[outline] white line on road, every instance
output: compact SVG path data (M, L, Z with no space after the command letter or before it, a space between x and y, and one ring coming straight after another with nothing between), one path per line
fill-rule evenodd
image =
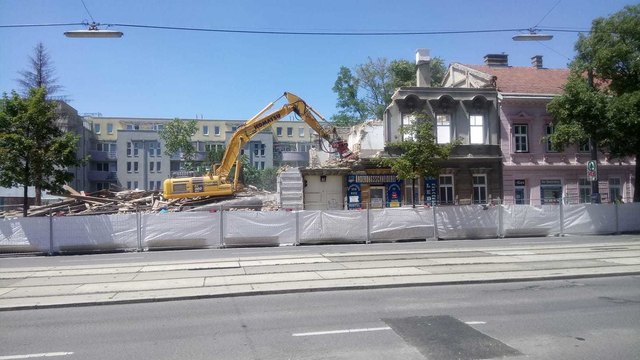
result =
M465 322L465 324L470 325L479 325L486 324L486 322L482 321L469 321Z
M48 353L29 354L21 355L16 355L0 356L0 360L21 359L33 358L44 357L49 357L64 356L71 355L74 353L72 352L52 352Z
M539 242L513 242L509 244L512 245L540 245L540 244L544 245L548 244L551 245L558 244L573 243L573 241L543 241Z
M299 333L295 333L291 335L295 337L306 336L328 335L335 334L353 333L364 332L378 331L387 330L391 330L391 327L381 327L377 328L369 328L351 329L337 330L317 332Z

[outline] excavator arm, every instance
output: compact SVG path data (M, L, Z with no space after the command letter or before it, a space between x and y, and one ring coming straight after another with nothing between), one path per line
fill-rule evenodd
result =
M282 96L269 104L257 114L237 129L231 137L226 148L225 153L219 166L212 165L210 172L207 176L200 177L165 179L163 196L168 199L201 196L217 196L232 195L236 190L239 170L235 175L233 187L227 180L234 163L239 167L238 157L241 149L258 133L293 112L301 118L337 151L342 158L353 158L354 154L349 150L346 141L340 139L335 130L329 131L322 127L315 116L319 117L324 120L322 116L308 105L299 97L291 93L285 92ZM274 103L285 96L288 102L280 109L264 115L274 104Z

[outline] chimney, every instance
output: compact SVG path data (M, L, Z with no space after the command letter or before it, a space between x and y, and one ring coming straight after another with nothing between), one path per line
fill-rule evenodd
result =
M531 62L532 66L538 69L540 69L544 68L543 65L543 59L542 55L536 55L531 58Z
M417 87L431 87L431 77L430 62L431 60L428 49L416 49L416 69Z
M492 67L508 67L508 55L503 53L501 54L488 54L484 56L484 61L485 65Z

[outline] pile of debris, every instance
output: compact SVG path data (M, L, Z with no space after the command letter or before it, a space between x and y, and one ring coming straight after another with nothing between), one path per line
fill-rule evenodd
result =
M227 210L253 210L272 211L277 210L277 200L275 194L259 190L254 187L250 186L237 193L237 197L203 197L197 198L165 200L158 191L128 190L115 192L108 190L102 190L91 193L79 192L65 185L66 195L57 195L66 199L62 201L41 206L31 206L27 212L27 217L50 216L75 216L134 213L140 212L147 213L193 211L205 211L218 209ZM0 219L22 217L23 213L21 209L0 211Z

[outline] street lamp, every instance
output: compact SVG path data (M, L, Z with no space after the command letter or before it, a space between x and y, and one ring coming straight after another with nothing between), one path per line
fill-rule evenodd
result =
M547 41L552 39L554 35L545 34L541 34L534 28L528 29L529 33L527 34L519 34L512 37L513 41Z
M94 22L90 24L88 30L79 30L63 32L65 36L71 38L119 38L123 36L123 33L119 31L106 30L102 30L98 29L98 25Z

